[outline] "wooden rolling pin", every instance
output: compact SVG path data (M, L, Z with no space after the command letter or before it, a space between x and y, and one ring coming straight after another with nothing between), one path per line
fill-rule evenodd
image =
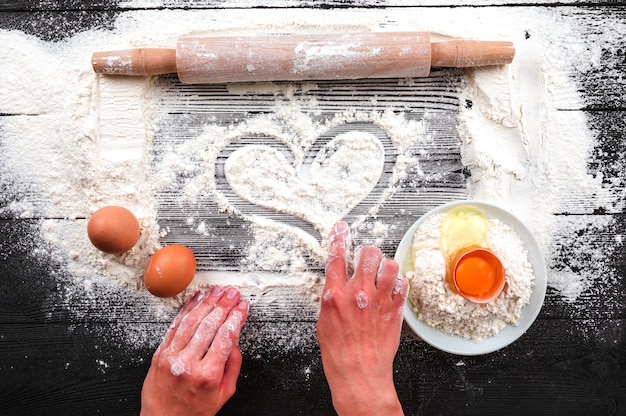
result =
M504 41L451 40L431 43L429 34L420 32L386 32L378 33L324 34L300 35L265 35L198 37L185 37L178 40L176 49L144 48L107 52L93 53L92 64L95 73L139 76L177 73L181 83L214 83L292 80L309 80L424 77L429 75L431 67L472 67L507 64L511 62L515 53L512 43Z

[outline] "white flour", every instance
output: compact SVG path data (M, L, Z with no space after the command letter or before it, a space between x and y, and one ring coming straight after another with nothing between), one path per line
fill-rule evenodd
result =
M1 31L0 113L12 115L0 117L1 175L12 195L12 201L0 210L25 218L42 216L42 235L52 251L48 253L67 265L71 279L64 283L68 298L85 295L96 300L103 284L140 289L143 266L168 230L157 227L155 190L174 182L177 174L195 166L188 161L199 143L210 149L213 141L232 141L249 131L268 130L301 153L323 130L346 121L365 120L379 125L390 136L399 154L388 193L381 200L393 193L393 184L417 161L404 156L404 149L424 137L424 124L408 120L395 109L364 114L347 110L321 126L299 111L300 106L316 107L314 83L301 84L312 95L306 103L291 100L293 90L270 83L228 86L231 94L279 88L274 114L261 115L232 126L207 125L204 134L177 148L167 149L156 176L152 176L152 147L155 125L153 80L141 78L111 78L94 76L90 66L91 52L141 46L174 47L178 36L212 32L241 34L250 33L404 30L425 30L438 33L433 38L455 37L514 41L518 55L511 66L466 71L466 88L461 102L472 103L460 111L459 124L464 164L471 170L470 197L498 203L528 222L551 260L566 232L584 229L588 224L569 224L564 232L554 213L577 208L568 203L572 194L591 208L621 209L622 200L602 187L602 177L589 175L585 167L594 142L583 113L558 110L581 107L578 87L568 75L573 68L584 71L600 64L600 44L625 33L624 27L600 28L595 38L575 46L561 44L560 36L578 40L577 26L550 9L517 10L512 17L506 8L434 8L374 10L286 10L137 11L120 14L112 31L94 29L58 43L45 43L22 33ZM289 270L303 268L307 258L323 259L324 251L318 240L286 225L260 218L252 218L254 238L248 254L248 268L290 264ZM84 218L103 204L118 203L132 210L142 223L141 243L120 258L97 252L87 241ZM574 272L567 269L551 270L548 284L566 301L573 303L598 279L612 280L612 270ZM314 292L320 278L303 272L287 282L263 273L251 273L233 281L265 291L276 285L301 285ZM236 209L212 187L213 173L208 169L199 177L204 183L187 183L184 196L192 201L209 183L209 192L223 209L238 214ZM143 297L153 310L171 312L182 298L169 302ZM323 234L331 221L320 212L306 213ZM207 282L233 282L231 275L198 276L194 288ZM374 226L379 243L388 231L386 223ZM290 241L288 252L273 243L277 236ZM290 198L289 209L302 213L307 209ZM194 230L204 236L211 224L199 223ZM88 283L102 275L111 280L94 284ZM216 154L209 152L200 156L209 162ZM602 253L598 253L598 269L604 267ZM276 189L270 189L262 198L270 198ZM368 159L375 166L379 158L375 156ZM289 124L292 135L280 127ZM343 207L331 210L339 217ZM45 243L37 255L46 255ZM249 193L242 182L240 192ZM609 222L596 227L612 227Z
M335 137L316 155L315 159L306 172L300 174L281 152L266 146L247 146L239 148L227 160L225 166L225 176L231 188L241 197L254 204L300 217L314 225L323 235L327 235L334 223L344 218L350 211L372 192L383 171L384 157L384 148L378 139L370 133L348 132ZM298 151L297 158L302 155Z
M486 304L479 304L469 301L452 291L446 279L446 266L440 247L440 235L441 221L445 214L437 214L422 223L417 229L413 239L414 259L414 271L408 272L407 276L411 282L409 297L419 318L427 324L440 329L444 332L479 342L498 333L508 324L517 326L522 308L528 304L532 292L534 277L523 242L510 227L496 219L489 219L488 243L490 248L501 261L505 269L506 285L503 291L497 299Z

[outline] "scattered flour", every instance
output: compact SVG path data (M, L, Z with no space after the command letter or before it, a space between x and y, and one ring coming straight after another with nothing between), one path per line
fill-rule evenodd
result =
M601 62L601 45L624 33L624 27L604 28L586 43L581 41L576 54L558 38L578 39L576 21L544 8L529 8L509 15L506 8L396 8L380 13L376 10L251 10L189 11L183 10L133 11L120 14L111 30L94 29L51 44L17 31L1 31L0 71L0 126L1 178L7 204L0 206L0 214L11 217L42 218L41 231L46 244L33 255L51 255L65 264L74 281L64 283L67 298L98 299L97 291L114 284L140 294L142 268L170 229L158 227L156 190L168 187L191 166L190 159L202 157L204 169L197 182L186 183L182 197L192 201L206 191L224 211L243 216L252 222L253 240L243 269L303 271L311 258L318 262L325 256L323 244L312 235L269 219L239 212L214 184L216 149L250 132L266 132L291 147L297 160L325 129L350 121L366 121L381 127L398 151L392 178L379 203L393 195L393 185L407 175L409 166L419 170L418 161L405 151L426 135L424 122L406 119L400 108L363 113L346 109L320 124L299 109L317 107L314 82L298 86L309 93L306 103L293 99L294 87L269 83L228 86L230 94L277 90L280 97L271 113L261 114L229 126L208 123L202 135L176 147L165 149L155 175L152 145L156 128L154 79L98 77L91 71L90 58L93 51L145 46L173 48L179 36L215 33L338 32L388 30L424 30L435 32L433 39L453 37L513 40L518 54L511 66L466 71L459 126L464 164L470 170L469 197L501 204L530 225L551 260L564 242L556 213L577 208L568 202L572 194L585 203L586 212L596 207L621 211L623 201L602 187L602 177L589 175L586 167L594 142L583 112L559 111L582 107L577 86L569 75L573 68L585 72ZM112 203L127 206L141 221L142 235L138 245L122 257L102 254L91 247L84 231L86 218L99 206ZM200 273L194 288L210 282L239 282L264 292L277 285L302 285L314 292L320 276L303 273L288 282L267 273L246 273L238 277ZM606 273L584 273L560 268L549 276L549 286L571 303ZM142 297L149 307L167 314L177 307L184 298L162 301ZM320 211L309 218L323 234L331 221ZM291 251L276 250L276 238L291 241ZM196 235L205 236L212 224L197 223ZM373 230L382 240L389 228L380 223ZM233 166L229 171L234 184L252 177L232 178ZM378 154L381 148L370 138L368 142ZM368 159L377 170L379 156ZM343 208L336 207L331 210L339 218ZM242 183L241 195L250 195ZM198 148L210 150L198 156ZM269 198L275 189L259 197ZM289 210L307 211L290 205ZM601 255L595 263L602 267Z
M528 304L532 291L534 278L532 268L527 257L527 252L522 241L510 227L496 219L489 219L488 243L490 248L501 261L505 269L506 283L502 293L493 301L486 304L480 304L469 301L452 291L446 279L446 267L444 257L440 249L440 231L442 219L445 214L437 214L424 221L415 232L412 248L414 270L407 273L410 284L409 298L418 317L427 324L440 329L444 332L479 342L498 333L508 324L517 326L522 308Z

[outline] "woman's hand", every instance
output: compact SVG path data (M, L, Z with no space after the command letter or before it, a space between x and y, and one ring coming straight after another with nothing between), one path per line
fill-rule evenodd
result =
M326 265L326 280L322 297L320 314L317 326L317 335L320 346L324 371L331 390L334 408L339 415L403 415L393 381L393 361L399 345L401 327L403 318L402 309L408 290L408 280L398 277L399 267L394 260L383 258L381 250L372 246L364 246L355 256L355 270L353 276L348 275L349 226L344 222L339 222L333 228L329 237L328 257Z
M242 356L238 345L240 330L248 315L248 304L240 299L240 292L232 287L225 290L217 286L208 293L198 292L186 303L170 327L162 343L155 353L142 390L142 416L163 415L214 415L235 392L236 384L242 362Z

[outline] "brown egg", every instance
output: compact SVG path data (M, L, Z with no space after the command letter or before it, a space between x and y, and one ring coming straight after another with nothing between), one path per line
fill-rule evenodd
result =
M155 253L151 258L144 271L144 282L148 291L154 295L160 297L171 297L176 295L183 291L192 281L196 271L196 260L192 251L184 245L174 244L162 248Z
M120 254L132 248L138 240L140 235L140 226L138 221L134 214L127 209L119 206L106 206L96 211L90 218L87 225L87 231L89 239L95 247L104 252L112 254Z

